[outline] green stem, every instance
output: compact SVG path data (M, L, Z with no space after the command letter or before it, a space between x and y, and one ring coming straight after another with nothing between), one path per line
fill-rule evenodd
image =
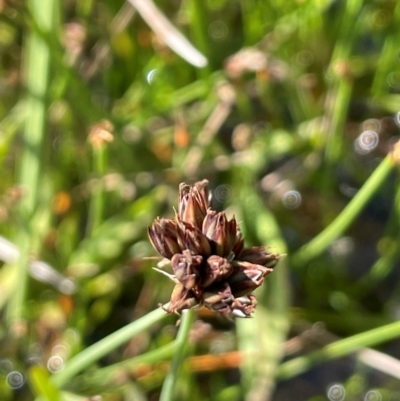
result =
M289 326L287 315L287 310L289 302L289 289L286 262L282 260L276 270L268 278L267 282L256 293L259 303L253 319L238 319L236 323L238 347L244 354L244 359L241 365L242 383L247 399L269 399L273 390L276 373L284 353L283 348ZM249 233L254 232L258 243L270 246L273 252L287 253L287 246L281 234L280 228L270 210L266 208L261 199L254 190L255 183L253 179L254 175L258 173L247 168L241 168L236 171L236 188L240 188L238 201L242 208L239 214L239 219L243 221L242 228Z
M348 228L365 206L374 194L383 183L394 166L391 154L384 159L368 179L350 202L335 220L324 230L312 240L297 251L291 258L291 262L296 266L302 266L319 255L327 249L331 243L335 240Z
M170 370L165 379L162 389L160 397L160 401L171 401L175 399L174 395L174 391L176 383L178 379L181 366L183 364L187 348L189 334L194 320L194 312L191 310L185 310L182 314L182 318L177 337L176 342L176 351L172 360L171 366Z
M9 144L13 139L17 133L21 128L26 120L28 111L26 102L24 99L20 99L8 113L0 122L0 166L3 164L4 158L7 153L8 155Z
M207 17L204 1L200 0L192 0L186 4L188 4L191 24L190 24L196 46L198 46L199 50L209 59L209 63L214 58L210 57L209 38L207 31L208 25L208 15ZM208 77L210 73L210 65L207 66L197 71L199 77L204 78Z
M326 346L320 350L312 352L308 355L299 357L284 363L278 368L278 378L282 380L286 380L299 375L307 371L311 368L326 361L346 356L359 350L365 347L370 347L400 337L400 322L396 322L384 326L337 341Z
M174 341L166 345L130 359L116 363L112 365L100 369L96 371L96 377L101 377L104 381L115 369L131 369L139 365L146 364L152 364L170 359L175 353L177 349L177 343L178 342Z
M52 379L53 383L58 387L62 387L79 372L88 367L93 363L98 360L124 343L128 341L134 336L143 331L155 323L159 321L167 315L163 309L160 308L153 311L139 319L127 325L87 348L75 356L65 364L64 368L61 372L56 374Z
M342 136L344 125L346 121L353 86L351 78L346 77L346 73L339 73L334 71L339 67L338 63L343 63L345 68L349 61L353 44L357 34L357 27L358 17L363 4L363 0L350 0L342 4L345 6L343 16L341 20L342 24L328 70L334 77L334 86L332 95L334 103L330 114L331 126L326 149L326 159L328 166L332 166L340 159L342 143L343 143ZM327 175L327 181L329 184L329 177L331 173L328 168Z
M137 367L145 365L151 365L161 361L169 361L175 353L177 347L176 340L164 346L126 360L118 362L109 366L97 370L92 374L79 376L72 381L72 386L75 390L84 387L90 387L99 389L104 388L109 388L115 384L115 373L123 371L130 372L134 371Z
M107 144L100 146L93 146L93 171L98 182L93 191L91 198L89 213L88 232L89 236L91 236L95 230L99 227L102 222L104 206L104 181L103 179L106 171L107 165Z
M332 124L326 147L326 159L329 165L336 163L340 159L342 143L341 133L343 133L350 101L353 85L351 79L342 78L337 85L337 89L335 93L335 98L331 118ZM328 172L330 175L330 170Z
M398 247L400 236L397 236L393 238L386 238L387 245L384 253L372 266L367 273L350 286L349 293L354 297L361 297L374 288L391 273L397 262L400 254Z
M388 75L396 68L397 60L397 56L396 52L398 43L400 38L399 31L397 27L400 21L400 4L398 1L394 11L394 15L392 25L392 31L386 38L377 64L373 82L371 88L371 93L373 97L378 97L384 95L388 92L389 87L387 80Z
M46 99L49 79L50 57L50 50L48 45L38 33L31 29L26 41L25 52L24 80L28 94L26 103L27 113L23 137L25 145L21 158L20 171L20 184L24 191L24 196L21 201L19 209L22 227L18 231L16 242L20 250L21 255L14 272L18 280L10 301L8 311L8 318L10 322L21 320L27 284L27 274L28 256L32 249L32 236L34 232L34 227L29 227L38 205L39 191L41 187L42 159L42 148L45 141L45 131L47 106ZM55 12L57 8L57 0L29 0L28 5L34 24L44 32L50 32L54 29L55 19Z

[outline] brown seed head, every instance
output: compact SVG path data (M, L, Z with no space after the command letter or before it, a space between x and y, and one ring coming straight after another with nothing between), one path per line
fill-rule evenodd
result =
M179 313L183 310L198 307L203 305L216 312L239 317L250 317L257 304L257 300L251 292L262 285L265 277L272 272L279 259L279 255L268 252L266 247L244 248L244 240L235 217L229 220L224 212L217 212L211 209L209 204L208 181L204 180L190 186L182 182L179 188L179 208L174 219L163 219L157 218L148 230L150 240L154 247L161 255L170 260L174 275L166 274L176 283L169 303L165 308L168 313Z

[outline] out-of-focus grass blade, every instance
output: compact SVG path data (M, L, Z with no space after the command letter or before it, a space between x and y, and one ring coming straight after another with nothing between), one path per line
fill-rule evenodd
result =
M86 348L66 362L64 369L52 377L52 382L59 388L65 385L80 372L124 343L128 341L134 336L147 329L153 324L159 321L167 316L166 312L160 308L151 312L137 320L123 327L97 342Z
M195 316L194 311L190 310L184 310L182 313L182 318L176 340L176 349L171 362L171 367L164 381L160 396L160 401L170 401L176 398L175 389L178 381L182 373L181 374L182 365L185 359L186 355L185 355L189 345L189 335Z
M20 127L21 127L23 123L27 113L26 107L26 103L22 99L12 108L4 119L0 121L0 164L7 153L9 145L12 140Z
M174 341L164 346L135 357L125 360L97 370L91 374L86 373L78 377L72 381L73 388L90 387L101 389L106 388L111 388L115 386L115 377L124 372L131 372L141 367L151 365L163 361L167 361L171 359L175 352L177 347L176 341Z
M393 27L391 34L386 37L381 54L380 55L371 89L372 97L379 97L382 95L387 94L390 87L388 83L389 74L395 69L398 62L397 50L400 37L400 32L397 28L400 21L400 3L398 2L394 11L394 17L392 21Z
M206 66L208 62L205 56L198 51L172 24L160 11L151 0L128 0L136 9L142 17L151 28L159 37L162 40L174 51L191 64L200 68Z
M40 400L45 401L61 401L59 390L55 386L49 379L49 375L47 371L41 366L33 366L29 371L29 380L31 388L33 392Z
M387 156L379 165L341 213L336 218L333 222L309 242L301 248L293 255L291 259L296 266L303 266L311 260L318 256L328 248L330 244L342 234L351 224L363 209L367 203L383 183L394 167L398 157L393 153ZM394 152L399 152L400 148L399 141L394 148Z
M314 351L306 355L295 358L282 364L279 368L278 378L285 380L289 379L307 371L313 367L324 362L345 356L355 352L363 348L377 345L400 337L400 322L395 322L359 334L336 341L326 346L319 350Z
M337 39L328 70L333 78L333 84L327 98L327 104L329 124L329 134L326 149L326 159L328 164L332 164L337 163L341 155L342 139L342 135L347 116L353 88L352 78L348 79L343 72L338 72L342 69L345 69L352 50L353 43L356 38L358 25L357 24L359 14L363 4L363 0L352 0L343 3L344 11L343 9L342 25Z
M10 298L7 317L10 323L19 321L22 317L27 287L27 266L30 252L35 249L35 233L37 221L33 218L37 210L42 188L43 160L42 149L46 142L46 131L47 105L46 101L48 90L51 55L50 47L36 31L32 29L26 39L24 50L25 65L24 70L24 81L27 91L27 98L26 102L27 112L23 136L24 148L19 164L20 174L19 183L24 190L25 195L21 200L19 206L19 216L22 223L16 236L16 243L22 253L16 268L16 274L18 278L18 282ZM29 0L27 4L35 25L45 33L53 33L57 23L56 12L58 8L58 0Z
M61 391L61 393L62 401L88 401L88 397L86 396L82 396L68 392L64 391Z
M90 269L90 265L101 263L102 261L109 260L119 255L125 245L142 235L146 227L153 219L161 200L165 195L165 188L159 187L154 191L147 195L140 198L133 203L125 213L111 218L103 223L95 230L90 238L85 239L71 256L69 264L69 269L75 275L76 269L82 272L85 270L85 266Z
M237 325L239 349L245 353L246 358L242 367L243 379L247 395L245 400L252 401L269 400L275 385L275 378L278 366L283 355L283 347L289 325L286 313L289 301L289 290L285 260L284 256L275 269L274 273L269 276L267 282L257 294L259 300L259 304L253 319L237 320ZM243 222L242 227L245 232L252 231L261 244L270 246L272 252L286 253L286 244L281 236L279 228L273 216L265 207L256 193L247 174L242 172L241 185L237 185L241 208L239 220Z

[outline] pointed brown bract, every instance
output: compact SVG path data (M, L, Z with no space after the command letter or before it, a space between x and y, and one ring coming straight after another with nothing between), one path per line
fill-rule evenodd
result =
M202 274L203 279L202 286L207 287L212 284L220 281L228 277L232 274L233 268L232 264L226 259L216 255L213 255L208 258L203 270L203 276Z
M176 224L174 220L163 219L157 218L154 222L152 226L148 228L148 235L151 242L155 249L163 256L169 260L175 253L182 251L178 244Z
M203 220L209 207L208 197L207 180L202 181L197 183L192 187L184 183L180 184L179 191L179 197L178 214L181 221L188 223L200 229L201 229Z
M245 249L241 252L239 256L240 260L272 268L276 265L279 259L280 255L276 254L268 253L265 247L261 246L262 247L253 247Z
M241 318L250 317L253 312L257 304L257 300L255 296L252 294L248 294L248 295L240 297L235 298L233 303L233 307L232 314L237 317L243 317Z
M234 300L229 284L225 282L217 285L209 288L204 292L203 296L204 304L210 309L216 311L220 313L231 313L232 311L231 307Z
M180 281L184 285L186 289L193 289L197 283L200 277L201 271L200 269L203 261L203 257L199 255L193 255L189 250L185 250L182 254L176 254L172 257L171 261L171 265L175 274L176 279Z
M168 313L179 313L185 309L197 308L203 305L216 312L239 317L251 317L258 302L252 292L262 284L266 276L272 272L279 259L279 254L273 254L268 252L266 247L245 248L243 237L235 217L229 220L224 212L217 212L211 209L209 203L208 180L203 180L191 186L183 183L179 187L179 202L178 211L174 219L163 219L157 218L148 230L150 240L156 250L164 257L170 260L174 274L170 276L176 284L172 293L170 301L164 308Z
M175 285L173 290L169 304L167 306L166 311L170 313L178 313L185 309L191 309L197 307L200 303L198 299L197 299L192 291L186 289L183 284L179 283Z
M236 243L237 230L238 228L235 218L232 218L229 222L224 212L218 213L212 210L209 210L203 222L202 231L209 240L216 254L224 257L229 255Z
M206 237L199 228L182 221L178 225L177 235L178 243L182 249L187 249L196 254L204 255L208 256L211 252L211 247L209 242Z
M239 226L237 226L237 229L235 239L235 244L232 250L236 258L240 255L244 247L244 239L242 234L240 231Z

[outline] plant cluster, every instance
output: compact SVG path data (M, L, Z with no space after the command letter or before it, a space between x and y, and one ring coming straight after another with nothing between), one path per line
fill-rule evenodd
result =
M224 314L230 314L240 317L250 317L257 303L256 297L251 293L262 284L265 276L271 273L279 258L279 254L268 252L265 247L244 248L244 238L234 216L229 220L224 212L217 212L211 209L209 200L208 181L204 180L196 183L192 186L182 183L179 188L179 207L174 219L157 218L148 230L149 237L154 247L162 256L170 261L174 274L169 276L176 284L172 293L170 303L165 307L168 312L180 312L184 309L196 307L203 305L214 311Z

